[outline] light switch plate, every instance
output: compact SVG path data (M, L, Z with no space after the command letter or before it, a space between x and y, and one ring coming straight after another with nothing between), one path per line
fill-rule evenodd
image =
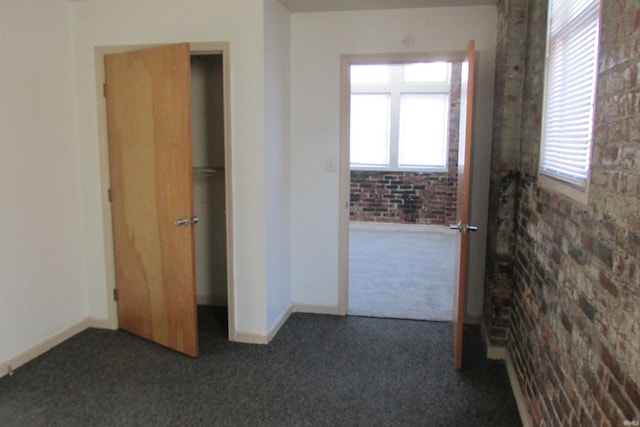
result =
M327 172L335 172L336 170L336 163L334 158L328 158L326 164L326 168Z

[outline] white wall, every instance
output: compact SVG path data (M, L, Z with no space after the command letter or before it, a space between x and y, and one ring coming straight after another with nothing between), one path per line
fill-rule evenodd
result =
M292 127L292 291L293 301L297 303L338 306L338 261L339 173L326 172L327 159L339 160L340 92L340 55L364 53L444 52L465 51L468 39L475 39L479 67L476 99L475 140L472 205L472 222L482 230L471 236L470 288L468 294L467 314L475 317L481 314L485 250L492 120L493 80L496 34L496 7L484 6L345 12L305 13L292 15L292 113L291 117ZM401 41L406 34L414 34L416 44L405 48Z
M267 292L267 320L270 330L291 304L291 285L290 214L291 210L290 191L291 174L290 167L290 14L277 0L264 0L264 16L265 112L265 162L266 184L267 274L268 287Z
M495 7L480 7L302 14L290 15L274 0L98 0L70 3L64 0L2 0L0 14L0 187L0 363L88 316L107 319L107 264L112 255L105 251L103 204L97 117L97 91L94 58L95 46L166 43L188 41L231 41L231 79L233 180L235 308L237 330L265 334L292 301L336 306L338 290L338 174L326 172L326 159L339 159L339 54L390 52L463 50L468 39L476 38L480 67L476 112L476 151L472 218L477 225L486 225L495 35ZM472 263L469 313L479 313L481 305L485 231L472 236ZM407 32L416 35L415 46L404 49L400 40Z
M73 3L73 34L77 76L79 132L79 153L82 164L82 212L85 218L83 232L87 266L86 282L89 294L89 311L93 316L104 319L108 316L107 295L107 263L112 254L106 253L101 185L97 114L97 96L94 60L94 47L99 46L205 41L229 41L231 53L231 124L234 205L233 210L234 232L235 325L237 332L266 333L265 191L264 126L264 78L263 5L261 0L94 0Z
M79 177L79 160L76 143L75 99L70 6L66 0L19 0L0 3L0 203L0 363L87 317L86 294L83 285L82 216Z

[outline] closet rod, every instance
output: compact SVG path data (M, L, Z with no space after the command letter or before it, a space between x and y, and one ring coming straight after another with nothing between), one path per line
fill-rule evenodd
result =
M193 167L193 173L196 174L204 176L208 176L213 175L220 172L224 172L224 168L218 167Z

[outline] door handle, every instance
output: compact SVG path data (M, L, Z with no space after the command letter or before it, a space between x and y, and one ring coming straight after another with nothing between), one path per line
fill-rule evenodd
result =
M459 222L456 224L450 224L449 228L458 230L461 233L465 233L469 231L473 231L474 232L478 230L478 228L479 227L466 224L461 224L463 223Z
M184 217L180 217L174 220L174 225L179 226L185 226L189 225L190 221L186 216L182 216Z
M174 220L174 225L177 226L183 226L194 225L198 223L199 222L199 218L197 216L193 216L190 220L187 216L183 216Z

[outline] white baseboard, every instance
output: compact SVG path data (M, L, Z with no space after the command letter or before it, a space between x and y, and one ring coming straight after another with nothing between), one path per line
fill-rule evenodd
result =
M87 319L88 323L88 328L105 329L115 330L118 328L116 327L112 327L110 324L109 320L105 319L97 319L92 317L88 317Z
M57 332L51 335L42 341L33 345L17 355L6 360L0 362L0 377L12 374L14 370L48 351L54 347L75 335L89 328L94 327L98 328L109 329L108 325L108 321L88 317Z
M499 346L495 346L491 345L489 333L486 329L485 323L481 321L480 324L480 330L482 339L483 339L486 351L486 355L487 359L494 360L505 360L507 352L506 351L506 347Z
M517 377L511 356L508 351L506 351L505 358L505 362L509 379L514 397L515 398L519 413L523 427L533 427L534 425L530 415L527 410L522 389Z
M441 233L451 234L458 233L457 230L451 230L449 227L441 225L425 224L414 224L392 223L364 222L352 221L349 224L349 228L353 230L389 231L408 232L418 232Z
M481 321L482 315L480 314L473 315L465 314L464 319L464 324L471 325L477 325L481 323Z
M292 311L294 312L320 314L337 315L341 315L338 305L309 304L305 303L292 303Z
M487 359L494 360L505 360L506 356L506 347L494 346L489 345L487 348Z
M230 339L231 341L252 344L268 344L275 336L288 319L293 312L291 304L286 310L284 310L274 323L266 334L262 334L254 332L246 331L236 330L234 334Z
M278 318L274 324L270 329L267 336L269 343L273 339L280 329L285 323L288 319L291 314L292 314L293 310L291 304Z
M269 340L268 335L264 334L260 334L252 332L246 331L236 330L232 341L237 342L251 344L268 344Z
M234 335L231 339L232 341L253 344L267 344L273 339L280 329L286 322L292 313L298 312L305 313L339 315L339 310L337 306L316 304L294 303L278 317L267 334L261 334L253 332L236 330Z

